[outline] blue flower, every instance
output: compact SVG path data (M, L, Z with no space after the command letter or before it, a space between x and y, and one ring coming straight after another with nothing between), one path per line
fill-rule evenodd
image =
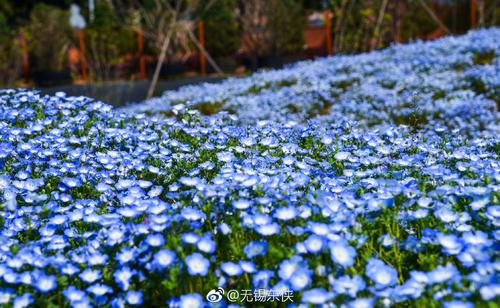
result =
M199 253L193 253L185 258L185 262L188 268L188 271L190 275L197 275L206 276L208 272L210 266L210 262Z
M397 283L398 274L395 269L387 265L383 261L376 259L370 259L367 264L365 268L365 272L368 277L374 282L377 289L381 289L393 286Z
M449 264L445 266L439 266L435 269L432 271L428 273L428 280L430 284L441 283L443 283L449 281L451 282L457 280L460 276L460 274L454 265Z
M267 242L262 240L257 240L259 241L252 241L247 244L244 248L243 250L245 254L248 258L252 258L266 254L268 248L268 244Z
M166 268L170 266L174 261L176 257L175 253L173 251L165 249L162 249L155 254L154 259L155 264L159 266L161 268Z
M216 248L216 242L211 239L210 235L205 235L197 242L197 246L200 251L208 253L214 253Z
M299 214L297 209L295 207L291 206L287 207L278 208L275 212L274 217L281 220L286 221L293 219Z
M153 234L155 235L149 235L146 239L146 243L151 246L154 247L158 247L164 245L165 241L164 237L162 235L158 234Z
M303 292L302 295L302 302L311 304L316 305L320 305L328 302L333 298L333 294L329 293L329 292L322 288L315 288Z
M232 262L225 262L220 265L220 266L223 271L229 276L237 276L241 275L243 271L240 265L236 263Z
M264 236L268 236L272 235L277 234L279 233L280 229L279 225L276 223L270 223L272 224L258 225L259 226L255 227L255 231L260 234Z
M122 290L128 290L130 285L130 280L133 276L134 275L134 271L127 267L123 267L115 272L114 275L115 281Z
M127 292L125 298L128 304L133 305L141 305L143 302L143 296L142 292L140 292L131 290Z
M204 307L203 297L200 294L196 293L191 293L193 294L189 294L181 295L179 301L179 308L200 308Z
M325 245L325 241L322 237L315 234L312 234L306 239L304 243L305 247L309 253L311 253L315 254L319 252L323 249Z
M85 292L71 285L62 292L66 298L70 303L73 303L78 302L83 300L86 296Z
M366 285L364 281L361 276L357 275L351 277L346 275L334 280L331 284L335 292L339 294L346 294L353 298L357 297L357 293L365 289Z
M25 293L22 295L20 295L15 298L13 303L13 307L16 308L23 308L28 307L35 301L30 293Z
M336 263L342 265L340 266L349 267L354 264L354 260L357 254L354 248L343 241L334 241L329 244L330 252L332 260Z
M473 308L474 306L472 303L455 300L456 301L452 301L444 302L443 305L444 308Z
M47 276L43 274L39 276L38 276L35 281L35 286L40 292L45 293L55 289L57 286L56 278L53 276Z
M289 279L289 281L291 286L294 291L299 291L305 288L310 285L312 281L312 279L313 271L307 268L299 268L301 269L297 269Z
M100 279L101 279L101 273L99 270L95 270L91 269L88 268L79 274L79 277L84 281L88 283L92 283Z
M270 279L274 276L274 272L269 270L261 270L254 274L252 278L252 282L254 289L265 289L269 287L269 283Z
M87 288L87 291L95 295L96 296L102 296L113 291L112 290L109 286L102 284L95 284Z

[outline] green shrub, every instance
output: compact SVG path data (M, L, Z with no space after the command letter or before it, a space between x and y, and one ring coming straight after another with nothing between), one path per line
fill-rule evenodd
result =
M236 53L240 45L240 37L239 28L235 14L236 4L234 0L217 0L202 14L202 19L204 23L205 33L205 45L208 52L214 57L225 56L231 56Z
M101 0L96 2L95 16L92 22L90 22L87 29L85 29L86 39L87 61L88 61L91 78L97 80L111 79L119 77L116 68L123 56L128 52L134 52L136 43L135 34L128 26L126 21L120 19L114 10L107 1Z
M0 10L0 85L5 87L13 86L19 74L21 64L20 61L19 50L17 40L14 39L6 17Z
M65 54L70 43L70 38L72 34L71 28L69 24L69 12L50 5L42 3L37 3L30 14L30 20L27 26L30 55L35 66L35 70L46 71L59 71L65 68L67 58Z

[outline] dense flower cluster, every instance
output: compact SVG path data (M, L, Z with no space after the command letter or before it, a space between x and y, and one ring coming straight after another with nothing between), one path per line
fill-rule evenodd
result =
M240 123L251 124L259 120L304 122L311 118L323 123L337 122L341 119L356 122L359 126L368 127L391 124L433 129L440 127L444 129L458 128L463 132L473 133L485 129L498 130L499 117L496 111L500 106L500 28L493 28L473 32L461 37L448 37L432 42L417 42L406 45L396 45L384 50L353 56L338 56L303 62L278 71L264 71L245 78L233 78L219 84L207 84L200 86L186 86L175 92L167 92L161 97L127 107L126 110L168 114L187 107L209 114L225 111L238 116Z
M500 64L500 29L487 29L430 43L416 43L358 56L343 56L302 63L281 71L266 72L220 84L186 88L142 105L127 107L127 114L85 97L45 96L26 90L0 90L0 303L16 307L62 305L76 307L99 306L144 306L203 307L208 304L204 295L216 287L244 290L261 289L294 291L293 305L337 304L349 307L417 303L423 306L443 303L447 307L468 307L481 302L495 302L499 297L500 145L497 102ZM211 111L214 104L221 110L207 117L198 112ZM215 306L230 304L225 298ZM348 85L346 77L358 80Z

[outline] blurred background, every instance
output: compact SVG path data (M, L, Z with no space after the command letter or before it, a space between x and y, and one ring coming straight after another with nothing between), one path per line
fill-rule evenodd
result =
M359 53L417 39L432 40L444 35L464 33L472 28L500 25L500 1L496 0L146 0L48 0L44 1L22 0L0 0L0 87L37 87L48 93L62 90L74 95L88 95L117 105L132 101L139 101L185 84L201 82L216 82L227 76L244 75L261 68L275 68L304 59L336 54Z

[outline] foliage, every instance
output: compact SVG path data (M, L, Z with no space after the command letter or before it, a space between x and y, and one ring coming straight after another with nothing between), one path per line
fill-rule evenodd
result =
M72 36L72 31L69 22L69 13L59 8L42 3L37 3L30 14L30 20L27 26L29 47L31 57L34 63L36 70L45 71L59 71L64 69L67 58L66 53L68 47Z
M6 17L0 10L0 86L13 86L16 80L19 76L20 66L19 48L17 40L14 39Z
M236 0L215 0L203 13L201 17L203 21L205 30L205 45L208 52L213 56L217 57L232 56L236 53L240 46L240 33L238 23L236 17Z
M101 0L97 0L96 5L95 16L93 21L89 23L88 27L85 31L86 38L87 60L91 73L91 78L97 80L107 80L119 77L120 72L118 66L126 53L135 51L136 41L135 34L129 26L127 20L119 19L113 7L107 1Z
M273 34L271 38L274 43L272 48L274 52L281 54L293 53L301 50L304 44L303 31L305 24L304 13L301 1L295 0L274 0L269 3L270 9L270 14L268 17L270 24L270 28Z
M305 24L305 20L303 14L301 1L293 0L272 0L268 1L258 0L251 0L249 1L243 1L240 20L244 42L250 53L255 56L267 56L273 54L281 54L293 51L301 50L303 43L303 29Z

